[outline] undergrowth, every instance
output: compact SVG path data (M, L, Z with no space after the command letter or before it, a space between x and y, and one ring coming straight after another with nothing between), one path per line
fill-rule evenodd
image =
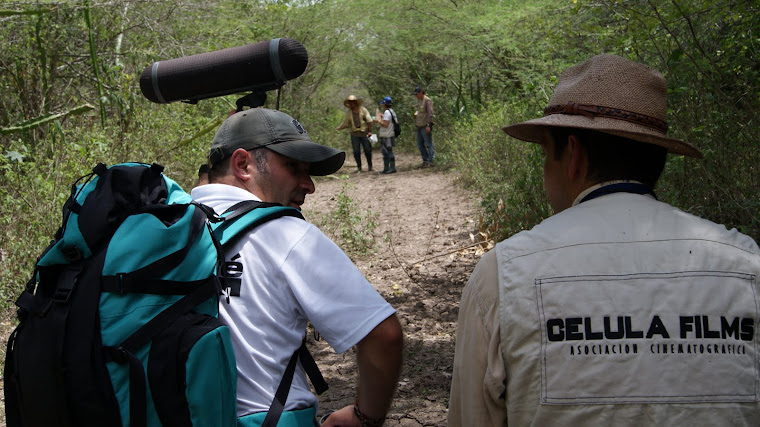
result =
M371 254L375 244L375 230L377 226L377 216L370 209L362 213L348 193L354 186L344 175L340 193L336 197L336 206L330 212L319 215L312 222L317 226L341 248L349 257L353 259Z
M504 125L521 121L523 117L530 114L529 107L524 104L506 105L493 105L478 114L458 123L451 138L456 141L457 149L451 152L451 160L460 174L462 183L481 197L480 231L489 239L500 241L522 230L531 228L552 213L543 189L542 158L538 145L512 139L501 130Z

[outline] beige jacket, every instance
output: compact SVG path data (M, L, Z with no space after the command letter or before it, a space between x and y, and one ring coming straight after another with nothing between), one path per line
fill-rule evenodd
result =
M688 214L648 196L617 192L584 202L502 242L481 259L463 292L460 306L449 413L449 426L528 425L552 426L613 425L756 425L760 419L759 304L760 249L749 236Z
M432 101L428 96L424 96L422 100L418 100L417 109L415 115L415 127L423 127L429 124L434 123L434 109Z
M352 135L366 137L368 133L372 131L373 121L372 117L367 109L363 106L359 108L358 116L359 114L358 127L354 120L353 110L349 109L346 111L344 120L341 126L345 129L347 127Z

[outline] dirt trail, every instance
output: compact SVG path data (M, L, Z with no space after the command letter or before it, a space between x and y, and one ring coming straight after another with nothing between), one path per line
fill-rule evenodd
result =
M317 192L309 197L303 208L305 215L324 213L335 209L338 195L343 190L355 203L358 211L364 213L368 210L377 215L374 254L354 261L371 283L396 309L404 329L405 339L404 367L399 387L386 426L445 426L449 393L458 307L461 291L484 248L473 244L481 240L477 232L476 202L454 182L454 176L437 168L420 168L419 155L397 155L397 173L389 175L368 172L356 173L356 166L350 159L339 173L348 175L349 186L345 187L345 179L321 178L316 182ZM320 413L353 403L356 371L353 350L337 356L324 341L314 342L310 335L311 347L330 387L320 398ZM375 169L382 169L382 158L375 152Z

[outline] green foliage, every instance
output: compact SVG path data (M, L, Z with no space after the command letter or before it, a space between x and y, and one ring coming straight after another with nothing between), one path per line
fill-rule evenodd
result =
M476 1L402 0L380 3L369 0L283 0L263 2L163 0L144 2L117 0L55 3L34 1L4 2L0 16L0 152L0 217L5 231L0 240L0 296L8 305L60 222L60 208L68 193L68 185L99 162L141 161L162 163L171 177L187 188L193 183L199 163L203 162L216 126L234 106L237 95L205 100L197 104L154 105L141 96L138 79L143 68L153 62L281 37L295 38L306 46L310 61L304 74L281 88L279 107L301 121L314 140L349 151L347 133L333 130L343 118L343 100L349 93L362 97L371 112L383 96L392 96L403 130L397 150L417 150L411 122L416 100L410 89L421 84L436 103L435 142L440 165L458 170L476 198L482 199L484 229L499 239L533 225L550 214L542 189L541 159L534 145L513 141L498 130L504 125L541 116L563 69L599 53L614 53L645 63L663 72L669 82L669 135L691 141L706 154L701 161L673 157L669 160L657 192L662 200L760 238L760 150L757 112L760 108L759 5L753 0L652 0L645 2L614 0L488 0ZM373 215L357 213L345 187L332 220L336 240L358 255L370 250ZM272 91L265 106L277 107L277 95ZM94 105L92 113L79 109Z
M354 185L344 175L340 193L336 197L337 204L332 211L317 218L313 222L352 258L367 256L372 252L375 242L374 232L377 227L377 217L368 209L365 214L359 211L354 200L348 194Z
M19 124L5 128L0 128L0 135L29 130L37 127L52 121L57 120L69 115L76 115L88 112L94 108L88 103L65 112L59 113L51 113L44 116L35 118Z
M457 165L464 184L481 194L483 212L480 229L494 240L501 240L517 232L531 227L550 215L550 208L543 190L542 161L541 151L536 144L531 144L509 138L500 128L507 124L520 121L530 114L531 109L527 103L520 104L516 103L508 106L493 104L488 106L478 115L467 122L458 123L452 138L457 141L456 150L451 152L450 157L452 162Z
M0 220L4 232L0 237L0 277L2 281L0 288L0 297L7 305L14 301L31 275L34 263L42 248L47 245L57 225L50 220L53 215L60 216L60 209L67 195L67 186L62 184L60 176L56 170L48 170L46 175L40 175L36 169L37 163L20 161L7 157L0 157L0 171L6 178L0 189L0 199L3 205L0 209Z
M756 239L760 238L760 216L756 208L760 202L760 141L756 111L760 106L760 67L757 60L760 23L756 18L760 8L756 2L748 1L719 2L704 0L686 2L670 1L626 2L609 0L600 2L582 2L576 14L592 24L591 31L604 27L608 33L603 45L615 52L647 64L663 72L668 82L669 92L669 136L693 142L704 154L704 159L696 161L673 158L668 163L658 191L662 199L693 213L744 231Z

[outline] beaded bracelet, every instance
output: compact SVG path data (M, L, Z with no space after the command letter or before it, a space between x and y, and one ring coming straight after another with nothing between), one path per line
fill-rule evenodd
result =
M369 418L359 410L358 405L355 404L353 408L354 414L358 419L363 426L368 427L378 427L382 426L386 418L385 416L378 418Z

